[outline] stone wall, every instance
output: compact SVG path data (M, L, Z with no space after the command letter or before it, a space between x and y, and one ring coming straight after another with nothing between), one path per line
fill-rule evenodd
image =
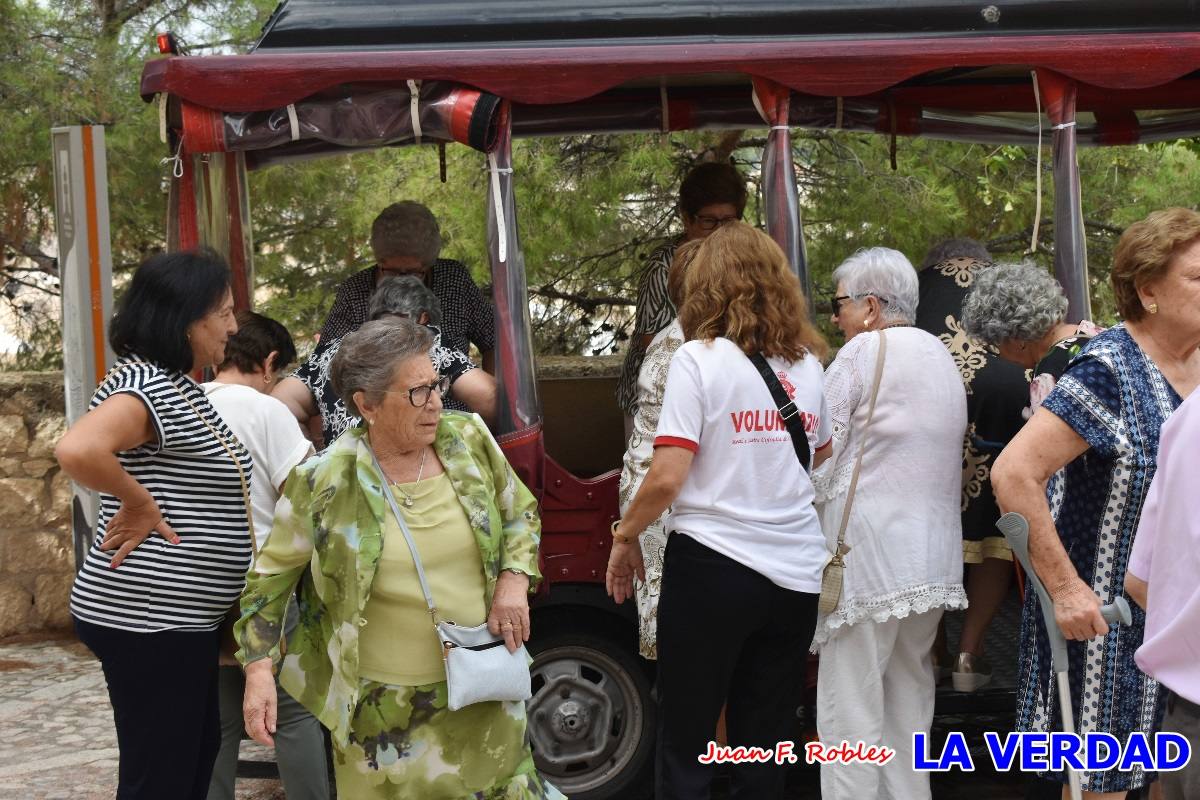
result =
M65 429L63 380L62 373L0 373L0 636L69 627L68 596L74 572L73 545L70 530L71 486L53 458L53 447Z

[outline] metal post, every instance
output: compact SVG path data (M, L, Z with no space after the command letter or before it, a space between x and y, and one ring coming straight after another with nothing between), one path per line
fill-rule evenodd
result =
M104 128L100 126L68 126L51 130L58 248L58 268L61 287L65 406L67 424L72 424L86 412L92 395L114 360L106 335L106 326L112 312L112 287ZM97 493L73 483L72 525L77 569L92 539L100 505Z
M801 282L811 313L813 306L811 282L807 267L794 166L789 121L791 90L767 80L755 78L754 83L755 103L765 121L771 126L762 159L762 184L768 234L780 245Z
M540 498L543 486L544 448L542 433L542 413L535 372L525 267L519 240L513 184L511 122L511 105L505 100L500 119L500 132L496 148L487 155L489 175L488 206L488 241L496 316L497 438L514 468L525 484Z
M1077 159L1075 115L1076 87L1075 81L1053 72L1038 69L1037 80L1052 127L1052 144L1055 196L1054 213L1055 273L1067 296L1069 303L1067 321L1076 322L1091 318L1091 311L1085 234L1081 203L1081 191Z

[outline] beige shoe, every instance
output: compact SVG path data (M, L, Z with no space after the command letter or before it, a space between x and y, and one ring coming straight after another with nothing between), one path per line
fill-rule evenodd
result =
M989 684L992 678L992 669L986 660L981 656L976 656L970 653L961 652L956 660L951 676L954 690L960 692L975 692Z

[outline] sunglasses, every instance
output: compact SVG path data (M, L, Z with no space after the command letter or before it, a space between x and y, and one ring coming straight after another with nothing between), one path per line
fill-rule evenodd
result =
M711 231L721 226L742 219L738 215L723 217L716 217L705 215L699 215L693 218L700 229L706 231Z
M861 299L867 297L875 297L880 303L885 305L889 304L889 300L886 298L874 293L866 293L859 295L850 295L834 296L830 301L829 309L833 317L839 317L841 306L848 301Z

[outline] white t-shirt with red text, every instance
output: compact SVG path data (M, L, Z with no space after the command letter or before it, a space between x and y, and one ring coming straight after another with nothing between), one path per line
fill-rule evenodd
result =
M654 445L683 447L696 453L692 466L673 507L668 530L688 535L708 547L756 571L784 589L813 593L820 592L822 571L829 557L814 504L814 490L808 474L802 470L789 434L765 382L747 356L730 340L718 338L708 342L692 341L681 346L671 364ZM831 443L832 429L823 394L823 370L815 356L807 355L792 364L777 356L767 359L803 417L812 454Z

